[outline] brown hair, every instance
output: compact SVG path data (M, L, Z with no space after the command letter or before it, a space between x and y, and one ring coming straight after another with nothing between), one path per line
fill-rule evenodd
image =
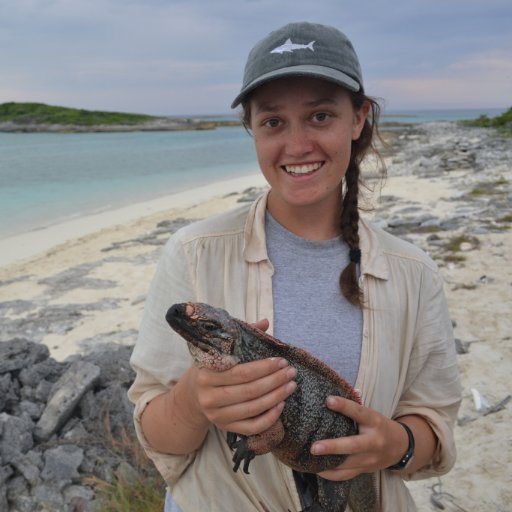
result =
M339 281L341 292L348 301L356 306L363 307L363 294L358 282L357 265L360 261L361 257L358 228L359 216L359 186L363 183L360 173L360 164L369 152L374 152L382 163L382 160L376 147L376 140L380 137L378 131L378 124L381 108L376 99L366 96L363 92L350 93L353 107L357 112L367 102L370 106L369 114L364 124L360 137L352 142L351 155L348 168L345 177L345 188L343 198L343 207L340 222L341 233L350 250L350 262L341 273Z
M382 159L376 147L376 142L380 137L378 130L378 124L381 108L377 100L366 95L362 92L349 92L353 108L357 111L367 102L370 106L370 110L358 140L352 141L351 156L345 178L344 194L342 202L343 206L340 221L341 233L350 250L349 255L350 259L349 263L341 273L339 283L342 295L351 303L359 307L363 307L363 294L358 282L357 265L360 261L361 257L358 228L359 216L359 201L360 187L363 183L360 173L360 164L368 153L373 152L383 164ZM242 123L250 135L250 110L249 106L250 95L242 101Z

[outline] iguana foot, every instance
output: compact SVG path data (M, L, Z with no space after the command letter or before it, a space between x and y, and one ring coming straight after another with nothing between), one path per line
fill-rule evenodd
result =
M236 433L231 432L227 432L227 439L226 437L227 443L228 445L231 450L234 450L236 447L238 436Z
M247 474L249 474L248 468L251 461L256 455L254 451L248 448L247 440L247 436L241 436L237 440L238 434L228 433L227 441L230 448L235 450L232 461L235 463L233 469L234 472L237 472L242 462L243 462L243 471Z

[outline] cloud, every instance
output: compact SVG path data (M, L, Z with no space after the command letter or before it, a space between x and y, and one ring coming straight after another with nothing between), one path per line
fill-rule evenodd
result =
M508 107L512 104L512 53L498 52L490 52L466 56L435 73L431 73L420 76L410 77L374 79L371 83L371 87L381 96L385 98L389 108L427 108Z
M247 53L252 45L271 30L289 21L305 19L339 26L352 38L362 62L368 91L386 97L395 108L450 105L450 101L479 106L493 97L496 102L508 104L510 54L496 49L512 48L510 21L512 10L509 0L453 0L444 3L415 0L396 0L392 7L377 0L362 0L357 10L349 0L326 0L311 3L286 0L111 0L0 0L0 101L45 101L59 104L59 97L68 104L91 108L146 111L150 113L209 113L229 110L229 103L239 86Z

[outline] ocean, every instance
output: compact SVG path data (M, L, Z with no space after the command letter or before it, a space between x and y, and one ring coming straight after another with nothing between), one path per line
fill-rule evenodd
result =
M227 179L253 174L259 170L251 138L242 127L222 127L215 130L199 131L66 134L40 133L36 134L0 133L0 239L41 228L74 218L139 202ZM410 111L386 113L382 121L415 123L442 120L472 119L483 113L493 117L506 109L481 109L475 110Z

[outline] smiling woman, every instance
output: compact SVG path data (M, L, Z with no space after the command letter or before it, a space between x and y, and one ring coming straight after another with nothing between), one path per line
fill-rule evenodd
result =
M454 463L453 425L461 398L451 324L437 267L422 251L360 219L358 204L361 161L373 147L379 110L376 102L365 94L359 60L348 38L334 27L302 22L289 24L265 36L249 53L241 90L231 106L243 105L245 125L252 134L260 168L271 189L249 205L191 225L174 234L167 245L149 293L132 364L138 375L128 394L135 406L135 423L140 441L168 484L167 511L178 505L183 512L209 510L262 512L272 510L344 512L348 504L353 512L389 512L417 510L402 479L436 476L447 472ZM358 425L349 436L330 431L290 459L278 456L287 448L278 444L269 452L250 447L250 439L271 438L297 401L288 397L297 392L306 398L300 414L306 424L315 413L307 400L309 389L295 367L283 357L258 358L219 372L194 365L186 345L166 326L165 317L169 305L200 301L222 309L317 357L338 373L362 395L319 397L341 422ZM248 448L248 460L258 455L251 464L251 475L230 471L234 438ZM310 457L332 461L316 466L319 478L309 477L301 462ZM367 495L379 496L379 503L364 501Z
M298 81L292 77L273 80L258 88L252 95L250 103L250 128L253 134L260 168L272 188L267 207L270 214L280 223L296 234L308 239L330 239L338 234L342 205L341 201L343 180L349 165L352 141L359 138L368 110L368 104L357 111L353 109L349 94L335 84L315 78L306 77Z

